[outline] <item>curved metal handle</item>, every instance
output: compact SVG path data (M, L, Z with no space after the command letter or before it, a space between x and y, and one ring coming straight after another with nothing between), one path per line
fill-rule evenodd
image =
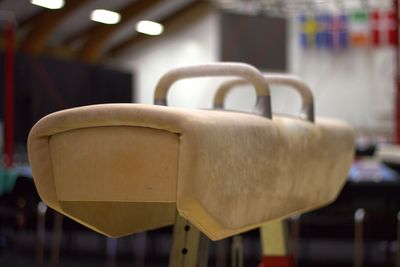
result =
M301 95L302 101L302 112L305 116L308 121L314 122L314 102L312 93L310 89L307 84L306 84L296 76L287 74L264 74L264 78L267 83L272 84L278 84L287 85L293 88ZM214 98L213 104L214 108L224 108L224 100L229 91L235 86L246 85L249 83L242 79L237 79L235 80L231 80L224 83L220 86Z
M174 69L166 73L161 78L156 86L154 97L154 103L157 105L167 105L167 94L169 89L177 80L190 78L210 76L238 76L245 79L247 83L251 83L255 88L257 95L256 105L255 106L253 112L259 114L268 118L272 118L270 99L270 93L269 86L266 80L263 78L262 73L252 66L244 63L214 63L208 64L191 66Z

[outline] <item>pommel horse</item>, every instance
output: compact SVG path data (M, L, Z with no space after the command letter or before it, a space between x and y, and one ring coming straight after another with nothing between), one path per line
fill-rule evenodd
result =
M207 239L218 240L236 235L291 216L316 209L334 201L344 184L353 158L354 144L354 134L352 128L345 123L337 120L321 118L310 120L311 110L306 111L306 119L293 116L272 115L268 78L252 66L240 63L215 63L175 69L165 74L158 83L155 90L155 105L135 104L104 104L67 109L48 115L37 122L30 132L28 140L28 151L35 184L41 198L48 206L97 232L110 237L118 237L171 225L175 226L169 266L177 267L207 266ZM167 106L167 94L172 85L179 80L207 76L233 76L245 80L255 88L258 96L252 113L215 110L187 109Z

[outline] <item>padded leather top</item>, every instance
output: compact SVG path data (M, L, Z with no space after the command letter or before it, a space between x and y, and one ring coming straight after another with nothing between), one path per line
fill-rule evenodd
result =
M106 104L75 108L54 113L43 118L31 129L28 142L29 157L36 186L41 197L48 205L99 232L113 236L119 236L172 223L173 214L161 215L167 209L160 209L159 224L155 215L146 222L126 224L130 217L138 216L129 210L114 212L101 208L103 203L120 203L145 206L150 204L175 205L179 213L212 239L217 240L255 228L266 222L321 207L335 200L346 179L353 158L354 148L354 133L346 123L329 119L318 119L313 123L296 118L274 116L272 120L257 115L235 112L204 110L196 110L140 104ZM132 169L126 160L132 154L132 164L140 161L140 154L150 161L149 166L142 162ZM103 178L102 173L109 173L110 168L117 173L116 180ZM110 165L100 152L103 148L108 151ZM80 202L80 212L75 212L71 205ZM68 144L76 148L67 152ZM96 211L89 205L96 202ZM163 176L169 177L158 185ZM77 168L61 166L66 163ZM84 183L85 178L90 182L91 186ZM72 186L79 183L79 189ZM90 168L84 168L88 164L92 164Z

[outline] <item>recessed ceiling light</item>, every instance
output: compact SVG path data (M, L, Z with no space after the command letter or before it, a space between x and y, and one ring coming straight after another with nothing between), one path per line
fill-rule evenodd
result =
M31 0L31 3L35 5L50 9L59 9L63 7L65 3L65 1L63 0Z
M136 25L136 29L138 32L150 35L159 35L163 32L164 28L162 24L156 22L144 20L143 21L139 21Z
M119 22L121 18L120 14L116 12L111 11L102 9L97 9L92 11L90 16L91 20L102 23L107 24L115 24Z

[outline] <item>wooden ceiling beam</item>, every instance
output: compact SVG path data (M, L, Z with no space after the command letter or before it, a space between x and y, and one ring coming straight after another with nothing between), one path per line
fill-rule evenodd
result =
M158 22L164 25L164 30L163 34L156 36L152 36L139 33L125 40L111 48L108 52L107 55L113 56L121 53L129 48L131 48L145 41L154 41L158 40L166 35L180 30L199 20L201 18L210 13L212 9L212 5L206 1L197 0L192 3L187 5L165 18Z
M68 0L65 5L62 9L54 10L47 10L44 12L39 14L37 18L33 16L32 18L35 22L31 29L28 33L25 38L21 43L21 50L30 53L37 54L43 52L51 35L62 22L70 15L79 8L91 0Z
M95 26L85 33L89 35L85 41L79 53L82 60L93 63L100 59L102 55L104 47L106 43L113 35L116 32L128 23L131 19L136 17L148 10L155 7L162 2L167 0L137 0L120 11L121 19L119 23L111 25L99 24Z
M124 23L125 20L127 20L132 17L136 16L143 7L138 6L140 5L145 4L156 4L160 1L147 0L149 1L141 0L137 0L133 3L128 5L120 10L116 11L121 14L121 21L119 24ZM102 28L108 27L112 27L112 25L105 25L99 24L94 26L87 29L84 29L73 34L65 39L63 43L67 45L70 45L76 41L80 40L87 39L88 36L92 35L101 30L99 30L100 26L104 26ZM117 24L116 24L117 27L119 25ZM141 2L143 3L138 3Z
M42 10L37 12L25 18L18 22L18 27L24 28L25 27L30 25L34 25L39 19L40 17L44 16L44 14L48 11L46 10Z

